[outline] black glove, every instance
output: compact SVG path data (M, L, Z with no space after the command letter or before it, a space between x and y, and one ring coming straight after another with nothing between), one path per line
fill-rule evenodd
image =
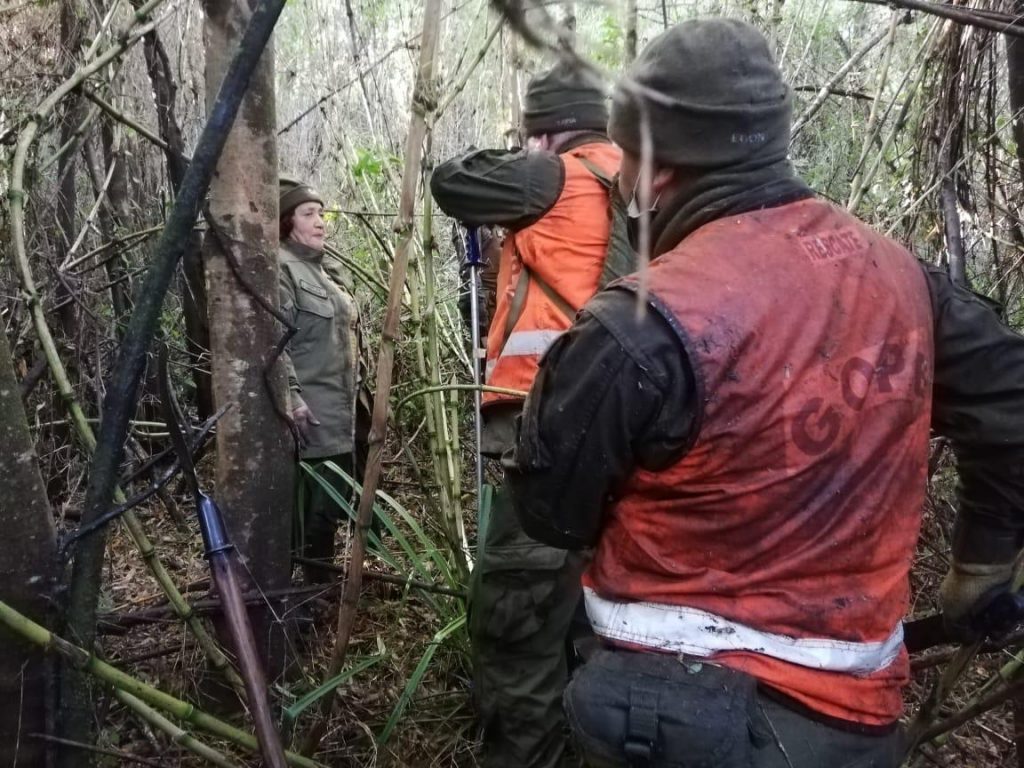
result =
M942 609L944 626L950 638L965 644L976 642L992 631L1002 631L1006 627L995 627L994 623L1005 624L1009 619L994 616L990 622L985 613L999 600L1001 614L1008 594L1014 569L1014 562L1000 563L961 563L954 559L953 563L940 588L940 604Z

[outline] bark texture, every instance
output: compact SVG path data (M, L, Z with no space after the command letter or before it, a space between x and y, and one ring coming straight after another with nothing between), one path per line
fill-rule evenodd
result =
M3 544L0 548L0 600L37 622L46 625L47 597L54 578L55 562L55 529L33 443L29 433L18 384L15 378L6 336L0 329L0 524L4 530ZM0 628L0 741L0 765L44 765L43 741L27 738L27 734L46 732L46 679L43 653Z
M224 513L227 527L257 586L264 591L279 589L290 582L290 539L294 468L292 440L282 415L287 386L283 366L277 365L265 379L264 370L283 331L273 316L254 299L250 289L276 308L278 301L278 183L273 43L265 49L221 156L209 192L209 210L213 222L223 235L242 276L236 276L218 238L208 236L204 246L215 405L231 405L217 429L216 498ZM212 0L206 3L205 47L207 93L211 102L253 11L246 0ZM280 671L283 658L280 634L273 631L268 611L253 612L254 630L271 679Z

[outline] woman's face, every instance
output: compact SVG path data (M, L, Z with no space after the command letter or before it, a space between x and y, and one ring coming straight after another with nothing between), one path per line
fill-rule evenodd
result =
M289 237L295 242L321 252L324 248L325 236L325 224L322 216L323 207L319 202L310 201L301 204L294 209L293 216L293 227Z

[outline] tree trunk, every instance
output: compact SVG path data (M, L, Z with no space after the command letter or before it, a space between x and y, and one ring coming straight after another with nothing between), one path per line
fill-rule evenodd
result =
M203 256L206 269L214 399L217 406L231 405L217 429L216 495L231 535L257 586L264 591L279 589L290 583L290 540L294 468L292 441L283 415L287 384L283 367L277 364L265 379L264 372L283 330L249 292L250 288L275 308L278 302L278 184L273 43L264 50L218 164L208 199L211 223L224 237L207 236ZM205 45L208 107L212 101L252 11L247 0L212 0L206 3ZM257 610L252 613L256 637L271 679L281 670L284 647L279 633L273 633L269 612ZM235 260L245 286L233 272L229 258ZM219 248L221 238L231 248L228 255Z
M0 548L0 599L37 622L46 625L47 597L55 576L55 529L33 443L29 432L5 332L0 329L0 482L0 523L3 527L5 545ZM0 698L4 703L0 710L0 765L36 766L44 764L43 741L27 738L27 734L47 732L46 679L43 655L6 631L0 630Z
M57 227L56 267L59 277L55 282L59 324L68 344L74 348L79 342L78 304L70 297L76 289L77 279L63 273L62 263L77 235L76 223L78 202L76 186L78 153L72 149L66 149L57 163L58 186L55 210ZM82 46L88 21L77 0L62 0L60 12L60 59L65 77L70 77L80 64ZM87 113L83 98L74 92L68 96L59 117L60 127L58 147L63 148L74 142L77 132Z
M1024 182L1024 39L1011 35L1005 35L1008 81L1008 91L1012 123L1012 133L1016 147L1018 165L1021 175L1021 181ZM1012 13L1016 16L1024 13L1024 0L1014 0Z
M179 280L186 331L186 342L195 390L195 402L200 420L207 420L214 413L212 383L209 367L210 336L201 250L202 240L198 232L192 231L182 259L182 267ZM169 58L156 30L144 36L143 46L147 69L153 89L160 137L167 143L169 150L165 152L169 179L173 190L177 192L187 168L184 141L175 110L175 97L177 89Z
M521 124L521 82L522 60L519 44L519 36L507 27L503 30L503 52L505 72L504 83L504 113L508 118L508 127L505 132L506 146L511 147L520 145L522 141L520 136Z
M637 4L636 0L627 0L625 12L624 55L625 63L631 62L636 58L637 52Z

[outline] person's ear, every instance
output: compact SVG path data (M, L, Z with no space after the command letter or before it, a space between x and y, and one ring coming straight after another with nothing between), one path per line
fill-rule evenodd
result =
M655 198L661 197L677 185L679 173L677 169L669 167L657 168L652 181L652 191Z

